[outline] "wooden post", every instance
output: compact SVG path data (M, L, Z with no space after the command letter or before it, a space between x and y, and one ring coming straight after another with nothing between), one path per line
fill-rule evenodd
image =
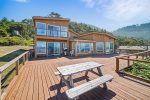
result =
M16 75L18 75L19 71L19 60L17 60L16 63Z
M26 61L28 61L29 60L28 55L28 53L26 53Z
M136 59L138 59L138 55L136 55Z
M0 100L1 100L1 93L2 95L1 91L2 93L2 89L1 80L2 72L0 70Z
M144 52L142 55L142 59L144 59Z
M118 74L119 70L119 58L116 58L116 71Z
M25 55L23 55L23 66L25 63Z
M145 57L147 58L148 57L148 53L147 51Z
M130 65L130 59L129 61L130 56L127 56L128 60L128 64L127 62L129 68Z

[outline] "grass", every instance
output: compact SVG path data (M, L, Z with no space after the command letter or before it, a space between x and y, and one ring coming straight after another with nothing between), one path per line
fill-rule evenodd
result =
M1 66L12 60L18 56L26 51L26 50L31 49L31 47L21 46L0 46L0 66ZM2 73L2 81L1 79L2 85L2 92L4 91L9 84L11 80L12 80L16 73L15 67L16 65L15 63L13 64L3 72ZM19 60L20 64L19 68L21 68L22 64L22 59Z
M125 69L124 68L125 73L131 74L138 77L148 80L150 80L150 63L134 62L131 66ZM150 61L150 58L148 58L144 60Z

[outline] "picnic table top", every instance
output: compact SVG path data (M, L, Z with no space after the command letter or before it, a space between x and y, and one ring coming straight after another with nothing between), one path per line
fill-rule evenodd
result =
M59 67L57 69L60 73L61 75L66 76L77 73L88 70L99 67L103 66L103 64L101 64L94 62L84 62L86 63L81 63L70 65Z

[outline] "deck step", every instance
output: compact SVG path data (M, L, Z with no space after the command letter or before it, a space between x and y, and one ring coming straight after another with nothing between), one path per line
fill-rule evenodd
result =
M80 85L76 87L70 89L66 91L66 94L69 99L74 99L79 96L97 87L100 85L112 80L113 78L114 77L108 74L105 75L100 77L96 79L90 81L86 83Z

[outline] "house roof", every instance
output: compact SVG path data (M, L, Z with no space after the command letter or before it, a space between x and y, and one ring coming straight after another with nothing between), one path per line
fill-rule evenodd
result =
M97 41L88 40L76 39L70 41L81 42L95 42Z
M85 33L79 36L83 36L95 34L99 34L106 35L112 38L116 39L116 37L108 33L104 33L96 32L88 32L90 33Z
M146 50L146 46L119 46L119 48L117 49L122 50L142 50L142 51Z
M63 17L58 18L54 17L49 17L37 16L33 16L32 18L33 20L38 19L46 19L55 20L59 20L70 21L70 19L66 18L61 18Z
M99 34L106 35L115 39L116 39L116 37L108 33L104 33L96 32L92 32L81 34L78 33L73 31L74 30L68 30L71 32L80 36L80 37L88 35L97 34Z

